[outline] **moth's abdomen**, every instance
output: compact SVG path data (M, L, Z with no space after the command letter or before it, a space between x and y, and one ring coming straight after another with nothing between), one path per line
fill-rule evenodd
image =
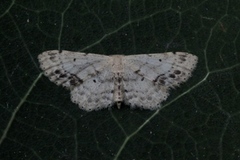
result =
M114 74L114 102L116 102L118 107L119 109L121 104L121 103L123 100L123 81L122 83L123 76L122 78L123 74L123 61L122 63L123 56L119 55L112 56L113 59L112 64L112 71Z
M119 109L121 104L121 103L123 100L123 88L122 77L122 73L120 72L116 72L118 73L114 73L114 101L117 103L118 107Z

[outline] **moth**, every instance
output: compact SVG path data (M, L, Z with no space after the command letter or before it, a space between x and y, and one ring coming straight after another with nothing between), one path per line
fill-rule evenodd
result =
M134 55L108 55L110 56L98 54L77 52L68 51L64 50L60 52L57 50L52 50L41 53L38 57L41 68L46 76L53 82L70 90L72 102L77 104L82 109L86 111L92 111L112 107L115 103L119 109L122 103L123 103L133 108L139 107L140 108L153 110L161 108L161 102L167 99L169 95L169 90L174 88L187 81L191 75L197 64L198 57L189 53L183 52L174 52L158 53Z

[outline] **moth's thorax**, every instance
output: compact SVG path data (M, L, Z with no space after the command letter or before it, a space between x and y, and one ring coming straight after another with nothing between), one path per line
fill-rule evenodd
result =
M112 71L114 75L114 100L117 104L117 107L120 108L121 104L121 103L123 100L123 84L122 80L123 68L123 56L121 55L113 55L115 56L111 56L112 60Z
M113 55L112 57L111 55L112 61L112 70L114 73L119 72L123 72L123 61L122 63L123 59L123 56L121 55Z

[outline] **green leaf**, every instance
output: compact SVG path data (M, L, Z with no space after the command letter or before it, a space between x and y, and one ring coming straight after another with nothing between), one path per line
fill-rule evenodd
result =
M151 0L139 1L135 0L119 1L95 0L91 1L71 0L10 0L1 3L0 10L0 131L0 160L39 159L57 159L61 160L94 159L178 159L196 159L200 160L213 159L223 159L234 160L240 158L240 67L240 2L236 0L226 1L208 0L202 1L183 1ZM115 107L110 110L103 110L95 112L84 112L71 102L69 91L57 86L42 75L37 58L42 51L58 49L106 54L134 54L157 53L169 51L186 51L198 56L199 62L191 78L179 88L171 91L171 95L163 104L162 108L156 111L138 110L130 110L128 106L124 106L120 110Z

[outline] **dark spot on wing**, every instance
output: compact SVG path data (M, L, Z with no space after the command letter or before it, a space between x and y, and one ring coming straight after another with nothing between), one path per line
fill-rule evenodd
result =
M82 85L83 81L82 79L78 79L78 80Z
M174 73L177 74L181 74L181 71L177 70L175 70Z
M57 54L59 53L52 52L48 52L48 55L52 56Z
M176 76L173 74L169 74L170 79L171 78L175 78Z
M96 80L94 78L93 82L96 83Z
M83 80L74 75L72 75L68 78L70 79L70 84L74 86L75 86L79 85L83 83Z
M180 56L180 60L185 61L186 61L186 59L181 57Z
M59 78L64 78L68 76L65 74L60 74Z
M165 81L161 79L159 80L160 84L163 84L164 86L165 82Z
M60 74L60 70L55 70L55 74Z
M71 79L70 82L71 85L75 86L77 84L75 80L73 79Z
M100 73L97 69L96 72L96 74L99 74Z
M137 75L140 71L141 70L136 70L135 72Z
M186 57L188 56L185 55L179 55L180 60L185 61L186 61Z
M56 59L56 56L50 56L50 60L54 62L55 61L56 61L55 57Z

